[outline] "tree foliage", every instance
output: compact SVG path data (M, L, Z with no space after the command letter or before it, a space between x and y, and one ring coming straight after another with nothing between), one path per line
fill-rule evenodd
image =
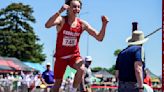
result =
M111 65L113 66L107 70L108 72L114 75L115 73L115 65Z
M35 23L35 19L34 16L32 16L33 11L31 7L28 5L24 5L21 3L13 3L7 6L7 7L0 10L0 55L3 56L11 57L15 57L21 60L26 61L36 62L40 63L44 61L46 57L45 54L42 54L43 45L41 45L38 43L39 39L35 34L33 29L31 25L29 24Z
M33 11L31 7L28 5L24 5L21 3L13 3L9 5L5 8L0 10L0 30L10 30L18 32L26 31L27 32L33 32L33 28L31 27L29 23L31 23L29 22L35 23L35 19L34 16L32 16Z
M117 49L116 51L115 49L114 56L118 56L118 55L121 51L121 49Z
M111 68L107 68L97 67L92 68L92 70L93 72L97 72L101 70L105 70L110 73L114 75L115 73L115 63L114 66L113 64ZM117 49L117 51L116 49L114 53L113 53L115 57L118 56L118 55L121 51L121 49Z
M93 72L97 72L103 69L104 68L99 67L95 67L91 69Z

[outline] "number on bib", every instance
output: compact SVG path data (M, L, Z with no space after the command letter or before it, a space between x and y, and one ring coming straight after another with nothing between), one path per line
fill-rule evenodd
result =
M75 46L77 42L77 38L75 37L65 37L64 36L62 45L65 46Z

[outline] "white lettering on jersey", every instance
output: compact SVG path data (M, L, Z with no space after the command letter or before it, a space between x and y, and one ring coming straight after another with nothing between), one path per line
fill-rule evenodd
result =
M77 32L73 32L65 30L64 29L63 34L70 36L79 36L81 34Z

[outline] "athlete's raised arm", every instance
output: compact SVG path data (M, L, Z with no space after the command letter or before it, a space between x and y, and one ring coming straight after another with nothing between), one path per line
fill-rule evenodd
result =
M83 21L83 26L84 30L86 30L91 36L95 37L98 41L102 41L105 35L107 25L108 21L108 18L105 16L103 16L101 17L102 21L102 26L100 30L100 32L97 32L92 26L87 23L88 22Z
M51 17L49 19L46 23L45 26L47 28L49 28L53 26L60 25L62 21L62 18L60 14L64 11L68 9L70 7L66 4L65 4L60 8L61 9L57 12Z

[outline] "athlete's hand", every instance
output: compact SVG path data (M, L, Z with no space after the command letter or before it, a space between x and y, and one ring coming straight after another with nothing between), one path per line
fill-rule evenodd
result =
M103 16L101 17L103 24L107 24L109 21L107 16Z
M59 13L62 13L63 11L68 10L70 6L66 4L64 4L59 11Z

